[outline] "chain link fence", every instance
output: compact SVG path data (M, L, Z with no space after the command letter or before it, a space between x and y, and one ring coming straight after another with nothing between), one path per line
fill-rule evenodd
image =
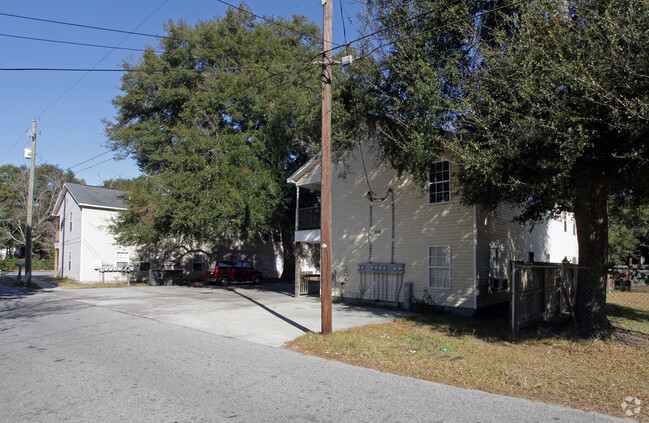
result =
M511 330L515 333L534 331L549 335L554 334L574 334L581 333L574 311L576 290L579 284L581 275L583 280L587 270L574 265L566 264L513 262L512 267L512 277L510 315ZM606 288L606 316L611 325L604 335L624 344L641 347L649 347L649 286L645 282L645 278L639 277L637 272L627 271L623 268L617 268L609 277Z

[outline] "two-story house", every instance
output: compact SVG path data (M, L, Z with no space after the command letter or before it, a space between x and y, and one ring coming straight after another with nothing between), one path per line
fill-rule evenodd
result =
M427 185L417 184L409 174L398 175L396 171L378 159L379 155L370 148L364 147L349 154L342 161L332 164L331 198L332 202L331 243L333 296L345 299L403 304L406 295L462 314L473 315L480 309L509 301L510 261L560 262L565 259L576 263L578 248L574 218L569 214L530 227L513 222L517 211L503 206L494 213L488 213L475 206L465 207L454 194L458 183L455 177L456 166L446 159L432 163ZM319 226L314 223L317 207L301 208L300 195L321 190L320 156L316 156L287 179L297 186L298 198L297 222L295 240L297 245L296 274L304 273L304 266L318 250L320 241ZM406 292L406 286L412 287L412 292Z

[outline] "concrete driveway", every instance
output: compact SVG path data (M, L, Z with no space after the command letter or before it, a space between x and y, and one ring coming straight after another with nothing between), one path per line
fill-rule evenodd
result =
M237 285L226 287L203 287L169 286L116 288L70 289L65 290L57 288L45 289L51 295L55 295L105 308L162 322L188 327L223 336L235 338L269 346L278 347L308 332L321 332L321 303L314 297L294 297L291 293L294 285L287 283L265 283L258 286L246 285ZM333 331L372 324L390 322L409 313L373 308L356 307L334 304L332 310Z

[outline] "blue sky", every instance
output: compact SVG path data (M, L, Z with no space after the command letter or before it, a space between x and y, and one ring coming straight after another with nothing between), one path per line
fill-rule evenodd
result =
M31 139L27 132L36 119L39 134L37 138L37 164L48 163L73 171L89 185L98 185L109 178L132 178L140 173L131 159L115 161L105 146L106 140L102 119L112 119L115 113L111 100L120 94L120 72L0 71L0 164L30 164L23 157L23 149L31 145ZM157 39L48 23L0 15L0 68L48 68L117 69L123 61L133 61L141 56L141 52L60 44L9 37L18 36L137 49L157 45ZM199 20L223 15L227 6L215 0L197 0L79 1L23 0L19 2L2 2L0 13L150 34L164 34L163 25L171 19L175 21L181 18L192 24ZM265 16L289 16L300 13L322 27L322 0L247 0L247 4L255 14ZM343 32L340 7L342 1L348 41L357 38L360 26L355 17L360 7L358 0L334 0L334 43L343 43ZM239 1L227 1L238 6Z

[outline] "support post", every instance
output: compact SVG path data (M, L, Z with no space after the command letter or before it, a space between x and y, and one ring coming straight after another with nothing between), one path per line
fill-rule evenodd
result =
M33 251L32 238L33 210L34 187L35 169L36 141L37 133L37 123L34 119L32 132L31 161L29 175L28 204L27 209L26 232L26 255L25 284L31 283L32 273L32 249Z
M331 266L331 176L330 172L331 162L331 70L332 26L332 0L323 0L323 59L322 82L322 136L321 159L321 331L323 335L330 334L332 330Z

